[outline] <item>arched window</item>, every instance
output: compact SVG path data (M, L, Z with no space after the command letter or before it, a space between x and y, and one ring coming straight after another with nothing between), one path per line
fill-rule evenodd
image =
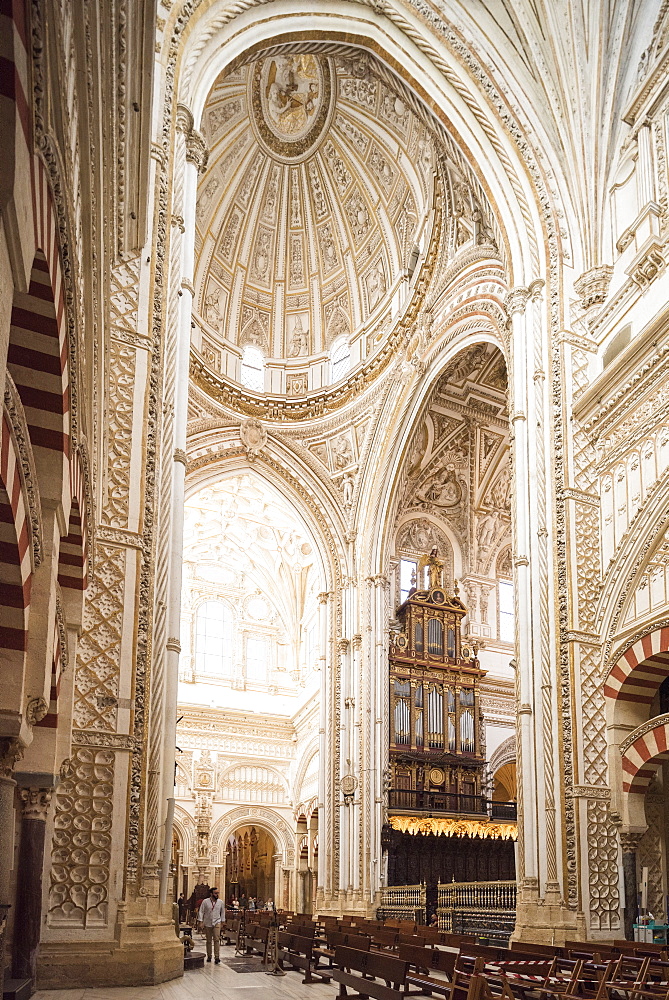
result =
M400 603L403 603L409 596L410 590L416 586L416 580L417 564L416 560L401 558L400 563Z
M227 676L231 673L232 661L233 631L233 618L230 609L220 601L206 601L198 608L196 623L196 673Z
M255 392L264 392L264 357L261 351L257 347L248 346L243 349L240 377L241 383L247 388Z
M348 371L350 367L351 354L349 345L347 339L343 337L336 340L332 346L331 353L331 382L336 382L342 378Z

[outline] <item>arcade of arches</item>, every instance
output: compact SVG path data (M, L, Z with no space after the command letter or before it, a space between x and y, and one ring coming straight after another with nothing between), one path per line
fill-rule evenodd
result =
M171 902L205 883L301 912L374 914L386 885L444 881L517 880L516 939L546 941L631 936L640 872L648 868L648 907L660 923L667 919L669 782L669 10L662 0L499 0L313 0L308 14L287 0L107 0L82 4L14 0L0 5L0 375L4 382L0 484L0 975L46 987L154 984L183 974L183 950L173 931Z

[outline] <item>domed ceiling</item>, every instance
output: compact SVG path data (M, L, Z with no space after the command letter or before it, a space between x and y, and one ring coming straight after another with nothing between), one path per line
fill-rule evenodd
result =
M203 337L202 353L214 369L236 376L225 358L225 346L257 345L267 358L295 360L325 353L336 338L372 328L391 313L415 245L428 243L432 218L435 155L428 131L401 94L375 75L360 70L360 61L317 54L289 54L264 58L218 77L205 106L201 127L210 150L207 168L199 183L196 216L196 310ZM369 353L374 343L361 344L356 361Z

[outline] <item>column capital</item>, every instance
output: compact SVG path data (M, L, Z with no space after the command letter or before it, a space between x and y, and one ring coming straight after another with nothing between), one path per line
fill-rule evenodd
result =
M632 853L637 851L640 842L643 836L643 832L636 831L632 832L622 832L621 830L620 835L621 844L623 853Z
M208 160L208 148L205 140L203 136L199 131L192 129L186 140L186 160L196 166L198 173L204 173Z
M23 819L46 821L48 809L52 795L52 788L47 788L29 787L20 789L20 797L23 803Z
M17 739L10 737L0 738L0 778L8 779L12 779L15 764L23 757L24 747L22 743Z
M511 315L524 312L525 308L530 297L530 293L529 288L522 286L516 286L508 291L505 296L504 302L507 312Z

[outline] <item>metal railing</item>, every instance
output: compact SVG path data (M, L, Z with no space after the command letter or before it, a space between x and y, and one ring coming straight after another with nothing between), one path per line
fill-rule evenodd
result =
M437 915L439 928L450 933L472 934L481 939L492 942L507 943L515 925L517 885L515 881L485 882L439 883Z
M484 796L476 795L468 795L422 790L390 789L389 794L389 808L403 809L421 811L464 813L482 815L487 815L487 803Z
M421 812L443 812L491 817L498 820L516 822L517 812L515 802L492 802L482 795L467 795L427 790L394 789L389 790L388 805L390 809L400 809Z
M502 821L517 822L517 806L516 802L493 802L491 804L491 815L493 819Z
M393 918L411 920L420 924L425 924L426 900L426 884L411 885L383 887L381 891L381 905L377 911L378 919Z

